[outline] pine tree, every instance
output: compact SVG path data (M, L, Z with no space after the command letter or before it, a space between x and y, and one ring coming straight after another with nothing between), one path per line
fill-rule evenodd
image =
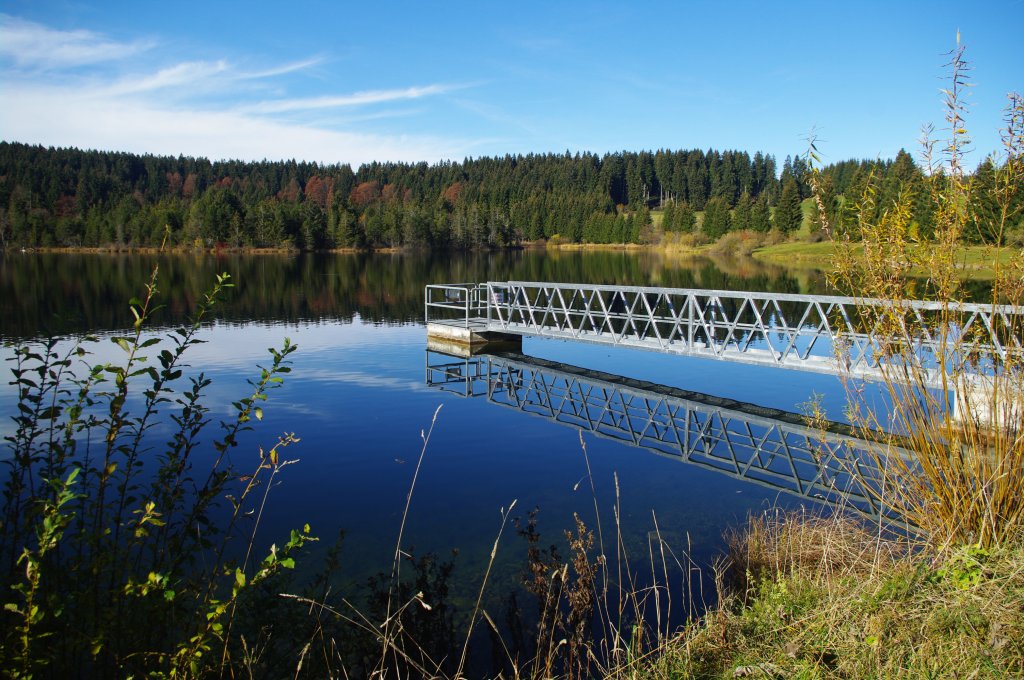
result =
M673 171L672 159L669 153L664 150L658 150L654 156L654 166L659 193L660 207L667 207L671 200L672 169Z
M888 210L900 200L901 194L909 202L912 218L917 224L917 234L924 238L930 238L933 230L932 208L925 177L921 170L917 167L909 153L901 149L885 171L881 184L878 205L880 211Z
M630 243L648 243L653 240L653 236L650 232L651 218L649 209L645 206L641 206L635 213L633 217L629 239Z
M696 215L690 203L686 201L681 201L674 209L674 231L687 232L693 232L696 226Z
M663 231L668 232L675 231L675 201L668 201L665 204L662 214L662 227Z
M753 201L748 192L743 192L737 202L732 215L732 230L746 230L752 228L751 223Z
M970 205L969 209L971 218L969 225L964 234L965 239L973 243L996 243L998 234L994 233L994 228L1000 223L999 214L999 208L993 194L996 187L995 178L995 167L991 159L987 158L979 165L972 178L971 182Z
M703 230L707 236L713 239L717 239L730 230L730 217L728 201L721 197L714 197L709 200L705 208L703 226Z
M774 226L783 233L790 233L796 230L801 226L802 220L801 204L796 180L791 177L785 182L774 216Z
M750 218L750 229L757 232L764 233L768 232L772 228L771 217L767 194L762 194L754 203L751 209Z

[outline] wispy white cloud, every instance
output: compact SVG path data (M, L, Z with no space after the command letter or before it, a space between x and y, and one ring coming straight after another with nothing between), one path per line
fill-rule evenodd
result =
M498 107L484 102L462 98L453 101L456 105L489 121L497 123L503 128L508 128L512 127L520 129L532 136L539 136L542 132L541 127L523 117L510 114Z
M324 59L320 56L285 64L267 69L246 73L241 73L240 77L244 79L262 79L271 78L296 72L308 69L323 63Z
M452 91L461 86L435 84L433 85L392 90L380 90L361 92L347 95L277 100L267 101L244 107L243 110L258 113L279 113L306 110L360 106L403 100L417 99Z
M188 85L193 87L198 83L206 81L215 76L226 73L229 68L227 62L220 60L216 62L185 62L161 69L151 74L123 79L104 91L105 95L140 93Z
M119 42L88 30L62 31L0 13L0 87L4 92L5 106L0 108L0 133L3 139L48 145L174 155L183 154L222 159L260 160L289 158L358 164L374 160L433 161L464 157L474 145L471 141L433 136L365 131L367 121L410 116L410 112L384 106L439 96L471 85L434 84L316 96L286 96L294 82L284 77L314 68L327 60L322 55L260 68L242 69L226 59L154 64L159 55L138 56L154 43L142 41ZM314 120L308 113L338 109L354 112L374 104L376 108L360 114ZM281 91L285 96L266 100L267 88ZM33 77L42 70L54 77Z
M76 91L64 88L21 87L9 105L0 111L0 128L13 139L30 143L172 155L184 154L221 159L251 160L297 158L321 162L358 164L383 159L401 161L435 161L464 155L471 144L465 141L408 135L386 135L326 129L290 123L230 110L203 110L196 107L165 108L130 97L106 97L87 90Z
M156 43L146 40L127 42L118 42L86 30L65 31L52 29L37 23L0 13L0 55L13 61L19 68L35 70L74 67L122 59L152 48Z

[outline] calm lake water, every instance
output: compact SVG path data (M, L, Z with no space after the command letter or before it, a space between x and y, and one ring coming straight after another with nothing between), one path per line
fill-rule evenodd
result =
M614 552L616 492L624 542L637 571L649 574L648 553L655 519L662 538L681 561L686 554L709 576L711 563L723 550L723 531L768 508L808 504L782 492L592 434L584 434L585 458L578 429L478 399L462 397L427 384L423 294L424 284L510 279L813 293L827 293L820 274L744 262L682 261L622 252L519 252L462 255L202 256L6 255L0 269L1 335L5 343L30 341L51 333L113 335L130 325L127 300L140 295L154 265L159 265L160 312L153 319L157 330L179 324L218 272L229 272L235 285L188 361L193 372L204 371L214 382L206 400L214 415L228 417L231 401L246 395L246 382L268 358L266 350L289 337L299 348L284 386L272 393L262 422L231 456L241 471L255 465L258 445L269 446L281 432L294 432L302 441L285 452L300 462L285 469L259 531L265 546L307 521L322 540L310 558L314 562L343 530L341 589L389 567L405 500L422 445L421 434L436 420L413 497L403 547L420 555L431 551L447 558L457 548L454 600L471 602L500 524L500 512L515 502L514 517L537 508L542 543L565 544L562 535L577 512L592 529L600 522L607 550ZM526 339L522 353L579 367L794 412L816 394L829 414L840 415L844 401L839 379L821 375L549 340ZM503 539L490 591L497 599L522 577L526 542L509 529ZM16 411L15 393L5 379L0 390L0 411L8 416ZM116 359L120 351L111 342L100 341L95 359ZM4 417L3 435L11 432L11 419Z

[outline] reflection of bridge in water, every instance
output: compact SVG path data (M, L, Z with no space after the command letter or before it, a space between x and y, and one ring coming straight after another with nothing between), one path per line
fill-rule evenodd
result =
M858 378L879 379L879 347L894 342L910 348L926 375L925 383L940 386L938 366L974 357L998 362L1022 354L1024 343L1018 333L1024 308L1009 306L958 304L945 307L939 303L922 301L903 302L900 338L886 337L878 326L877 309L892 302L841 297L772 293L510 281L426 286L425 313L429 336L470 344L496 336L515 339L525 336L548 337L647 349L670 353L797 369ZM945 345L935 330L949 312L957 314L957 337L952 345Z
M538 416L575 428L799 496L856 510L875 519L885 514L866 485L878 483L879 473L866 449L869 443L853 436L850 427L835 423L811 427L805 416L512 353L488 354L461 357L427 348L426 384L464 396L484 398L490 403Z

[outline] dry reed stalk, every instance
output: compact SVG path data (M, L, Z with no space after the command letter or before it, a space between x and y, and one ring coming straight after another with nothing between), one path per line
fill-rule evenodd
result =
M381 625L383 632L381 636L382 644L380 667L385 667L387 651L394 646L397 636L391 623L399 621L398 613L392 613L392 602L393 592L400 579L400 568L402 552L401 546L413 494L429 441L439 413L443 405L439 405L433 415L430 426L425 433L421 431L421 438L423 442L408 492L399 528L393 560L392 571L387 598L385 618Z
M964 124L968 66L959 39L950 61L950 87L944 91L948 139L941 146L941 163L934 160L935 143L927 131L923 142L926 177L935 216L934 238L922 243L912 218L910 196L903 190L892 205L877 205L877 188L870 180L852 212L852 225L830 225L817 168L812 169L811 181L823 226L838 244L832 283L859 296L889 300L891 305L865 307L861 329L883 338L874 349L883 378L883 394L890 407L879 412L860 386L850 383L848 393L853 423L865 432L880 429L902 435L901 446L916 453L914 457L899 456L882 443L871 447L875 464L886 474L873 491L937 552L968 543L988 547L1018 536L1024 524L1024 383L1024 358L1019 349L1024 339L1024 265L1018 260L1006 268L998 252L1015 209L1013 199L1024 183L1024 111L1020 97L1012 94L1003 139L1004 151L992 197L1000 211L985 230L993 235L996 275L989 301L994 322L979 335L980 322L968 330L967 318L958 301L964 293L965 267L958 257L967 227L981 218L971 212L974 183L963 169L963 155L970 142ZM921 294L940 303L939 311L922 321L901 303ZM924 366L917 348L918 337L930 337L936 346L934 366ZM909 277L916 267L930 273L923 285ZM983 345L995 337L1007 351L1001 353ZM938 374L940 389L930 388L930 371ZM809 160L818 161L813 139ZM1011 313L1000 313L998 305L1008 305Z

